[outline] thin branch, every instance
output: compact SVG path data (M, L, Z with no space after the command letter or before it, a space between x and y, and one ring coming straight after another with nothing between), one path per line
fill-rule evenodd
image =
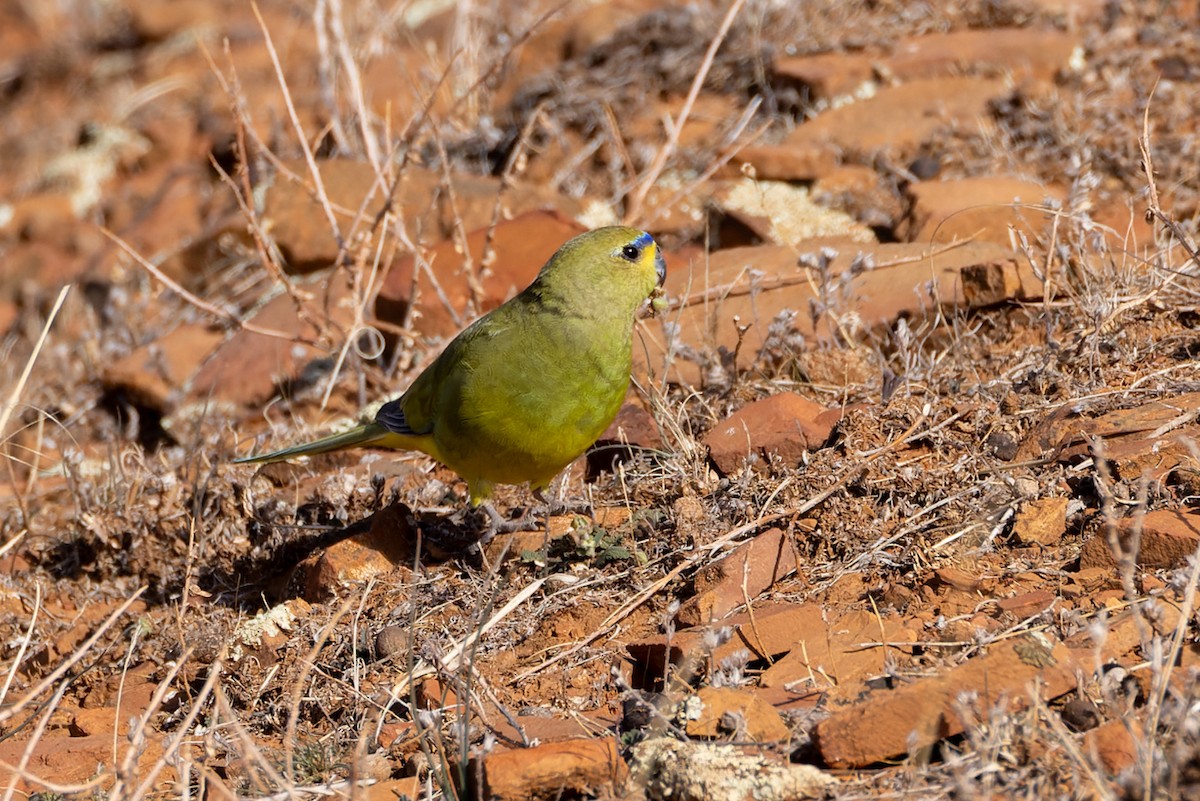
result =
M296 134L314 183L314 188L338 246L339 261L347 248L327 193L313 153L301 124L269 30L261 14L257 2L252 2L251 7L262 31L264 42L272 62L289 117Z
M715 59L716 54L746 0L733 0L725 16L717 33L712 40L693 82L677 119L668 132L667 142L660 149L642 181L634 193L625 216L626 221L631 224L637 221L647 195L660 176L670 158L677 149L682 130L687 122L694 104Z
M72 285L68 284L61 289L49 314L33 350L23 369L19 378L0 410L0 437L1 437L27 383L35 363L44 345L51 327Z
M140 254L123 239L106 228L100 228L101 232L155 278L177 294L185 301L199 309L238 328L266 336L282 339L286 341L318 347L317 343L307 338L277 330L262 327L242 320L234 313L207 302L187 290L164 273L156 266Z

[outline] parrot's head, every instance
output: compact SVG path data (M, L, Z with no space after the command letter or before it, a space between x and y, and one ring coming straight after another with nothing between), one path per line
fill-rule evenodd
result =
M611 226L583 233L564 244L543 269L536 283L541 285L541 291L558 295L559 299L583 304L591 310L606 309L622 316L631 315L648 299L658 294L666 275L666 267L660 248L650 234L631 227Z

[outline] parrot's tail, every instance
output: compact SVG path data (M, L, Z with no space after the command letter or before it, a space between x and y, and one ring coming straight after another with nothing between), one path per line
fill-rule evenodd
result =
M336 434L309 443L301 444L257 456L235 459L233 463L268 463L287 460L297 457L320 454L350 448L380 444L389 439L394 439L395 435L377 423L370 423L342 433Z

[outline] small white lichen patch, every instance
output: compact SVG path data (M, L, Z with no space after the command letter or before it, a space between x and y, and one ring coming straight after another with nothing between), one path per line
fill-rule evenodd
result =
M611 205L605 202L597 200L592 200L587 203L584 208L577 216L577 221L586 227L591 229L618 224L619 220Z
M813 766L793 764L743 753L737 747L709 743L683 742L663 737L645 741L634 748L630 777L643 789L645 798L655 801L781 801L787 799L821 798L837 780Z
M77 217L83 217L103 199L107 184L121 166L131 164L150 151L150 141L131 129L117 126L97 126L87 144L53 159L44 168L41 178L42 185L63 187L69 191L72 208Z
M795 244L804 240L822 237L843 237L865 242L875 241L874 233L866 226L847 214L818 204L811 200L809 189L784 182L746 178L729 187L719 202L725 209L767 219L770 224L772 236L778 244Z
M230 653L233 661L240 661L245 654L245 649L256 649L262 645L263 641L283 636L286 632L290 632L297 618L285 602L262 612L238 626L234 633L233 644Z

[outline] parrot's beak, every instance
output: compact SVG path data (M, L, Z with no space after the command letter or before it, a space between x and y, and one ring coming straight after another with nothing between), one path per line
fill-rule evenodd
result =
M666 266L661 250L656 247L655 262L655 268L657 280L657 284L650 296L649 315L653 316L658 313L666 310L669 306L663 287L666 276Z

